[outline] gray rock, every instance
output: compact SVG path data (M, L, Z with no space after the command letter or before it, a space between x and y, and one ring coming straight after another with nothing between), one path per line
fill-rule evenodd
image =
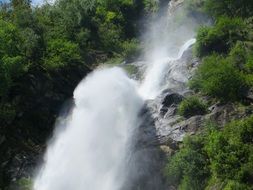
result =
M163 107L169 107L173 104L179 104L184 98L185 97L177 93L172 93L167 95L166 95L162 103Z

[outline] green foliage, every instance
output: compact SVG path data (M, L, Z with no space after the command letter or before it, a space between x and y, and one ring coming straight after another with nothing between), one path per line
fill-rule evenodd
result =
M53 69L60 68L66 66L70 64L77 64L81 62L81 57L79 51L78 45L63 39L56 39L48 42L48 47L46 53L45 61L44 63L45 67L49 69Z
M218 98L224 101L233 101L242 98L243 94L247 88L247 83L245 78L243 74L234 66L226 59L220 56L216 55L211 55L213 56L206 57L203 62L199 67L196 73L193 78L190 82L190 87L196 90L199 90L205 94Z
M207 142L205 146L205 149L211 161L211 166L212 174L217 178L221 179L223 181L232 180L236 182L228 182L227 187L228 189L232 189L237 186L241 186L240 183L247 183L249 179L253 176L253 166L252 162L253 154L252 142L253 136L253 117L244 120L232 122L225 127L224 131L215 131L211 132L207 139Z
M222 101L244 101L245 96L249 88L253 87L253 59L252 55L253 49L252 41L253 27L252 23L253 9L253 1L249 0L226 0L222 1L218 0L195 0L190 3L191 10L196 9L200 12L204 10L214 18L214 26L206 26L199 29L197 36L197 41L195 49L197 56L202 57L202 63L197 69L195 74L190 82L190 87L205 94L216 98ZM192 138L202 138L198 147L188 148L188 155L194 151L201 155L205 158L205 167L201 166L195 169L197 172L205 170L207 174L202 181L206 182L201 186L194 187L194 184L198 184L198 179L193 178L191 173L184 175L184 166L188 164L194 167L194 157L188 160L184 159L187 145L183 141L183 147L168 161L167 168L168 180L179 189L203 189L210 190L214 189L219 190L252 190L253 168L253 131L253 116L227 124L222 131L220 127L206 127L204 131ZM173 172L176 174L174 177Z
M126 41L122 43L122 50L124 58L128 61L132 61L139 55L141 50L140 51L140 47L138 41L134 39L135 40Z
M249 55L247 54L250 52L247 52L248 50L246 46L243 42L239 41L236 44L231 50L229 54L229 60L231 64L232 64L240 70L243 70L244 68L244 64L245 64L247 60Z
M180 103L178 110L179 114L185 117L190 117L196 115L202 115L206 113L207 111L207 107L199 98L195 97L189 97L185 99Z
M232 181L230 180L226 185L224 188L224 190L252 190L252 186L251 188L250 185L243 184L236 181Z
M169 159L165 169L165 175L167 176L168 182L171 185L177 186L180 190L200 190L204 188L206 184L209 175L209 171L207 167L208 163L207 159L203 152L203 138L199 136L196 136L191 138L189 137L184 140L183 144L183 148L174 155Z
M252 189L250 183L253 176L253 150L252 146L253 142L253 117L250 117L243 120L235 121L225 126L224 130L220 130L212 125L207 125L205 131L198 135L192 137L188 137L184 140L182 148L174 155L169 160L166 167L165 173L168 179L169 183L183 190L190 189L212 189L214 188L218 190L225 189L229 190Z
M0 62L0 77L2 80L0 86L0 97L2 97L6 96L9 89L13 84L13 80L16 78L17 78L26 72L27 68L22 57L20 56L10 57L4 56Z
M144 0L144 7L146 8L144 8L146 12L150 13L154 13L158 11L159 9L159 1L155 0Z
M0 58L1 58L5 55L14 56L18 54L20 46L19 48L19 45L21 44L17 43L21 40L18 31L17 27L13 24L5 21L0 18Z
M82 78L89 72L91 67L115 57L123 57L129 60L135 58L138 54L139 49L136 38L140 34L139 25L139 20L141 16L145 11L144 0L57 0L54 5L47 4L37 7L32 7L30 0L12 0L5 3L0 2L0 121L0 125L1 135L16 142L10 143L12 147L7 147L12 152L6 151L1 156L7 160L9 156L22 152L25 147L21 146L16 147L15 144L22 144L28 139L36 142L34 144L44 144L48 134L50 133L56 116L61 106L65 100L72 96L73 89ZM4 180L6 186L11 181L9 172L0 171L0 175ZM135 69L127 66L126 70L133 73ZM3 167L8 168L10 164L7 164ZM2 184L0 184L0 189L3 189Z
M125 64L121 66L129 75L136 75L138 71L138 69L135 65L129 64Z
M187 5L187 9L191 12L203 12L203 8L205 0L188 0L186 1Z
M2 103L0 106L0 122L5 125L8 123L6 122L11 122L15 119L16 113L16 111L14 107L10 104L6 103Z
M253 2L250 0L210 0L206 0L204 5L206 12L207 12L211 15L217 18L217 17L221 16L238 17L248 17L253 16Z
M30 190L34 189L32 187L32 180L27 178L22 178L17 181L15 186L17 186L13 189L18 190ZM11 188L7 190L12 190L12 188Z
M249 55L248 59L246 61L245 68L248 73L253 73L253 55Z
M211 54L214 52L220 53L228 53L231 48L235 45L237 41L241 41L245 40L247 36L246 29L247 29L246 25L243 21L242 19L238 18L230 19L232 18L225 17L221 17L213 27L204 27L200 28L198 34L197 34L196 55L202 57Z
M101 41L103 45L103 48L108 52L118 52L119 54L118 50L120 50L120 42L121 30L116 26L112 24L104 24L99 27L99 36Z
M253 59L252 57L253 47L251 42L253 30L252 19L253 13L252 9L253 5L253 1L243 0L226 0L222 1L216 0L205 0L198 4L194 3L195 6L199 5L203 9L215 18L214 26L202 27L199 30L197 36L197 42L195 47L196 55L203 58L203 63L197 70L196 74L191 81L190 85L193 89L201 91L203 93L219 99L223 101L243 101L247 90L253 86Z
M28 58L32 59L36 58L37 55L40 50L39 43L39 39L40 37L30 28L26 28L20 32L20 36L22 43L21 53Z

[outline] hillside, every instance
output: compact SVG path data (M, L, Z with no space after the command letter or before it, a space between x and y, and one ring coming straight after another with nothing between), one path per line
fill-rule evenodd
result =
M131 190L136 188L146 190L158 188L162 190L172 189L187 190L253 190L253 9L253 0L247 0L162 0L158 1L154 0L59 0L52 4L45 4L33 8L31 0L14 0L0 4L0 173L0 190L32 190L34 173L47 149L52 145L48 142L54 134L54 124L73 115L72 111L78 108L75 95L77 84L86 86L85 81L99 81L98 86L90 91L92 99L84 104L89 108L90 104L102 103L96 107L99 114L100 106L108 103L107 110L96 120L106 121L115 119L117 126L126 125L135 117L140 121L130 144L127 148L131 147L134 163L125 171L126 189ZM169 66L154 69L164 81L147 80L157 86L164 84L156 96L132 98L142 91L140 86L131 88L131 80L145 87L145 78L150 70L149 66L157 54L162 59L154 61L158 66L164 62ZM178 58L161 57L164 49L149 50L149 44L156 46L167 46L175 51L177 45L181 47ZM114 66L124 69L129 74L123 77L115 71L107 75L108 80L96 80L95 75L99 79L99 71ZM185 42L185 38L192 35L193 29L185 31L182 38L181 24L188 28L190 24L186 18L193 18L197 27L195 45L192 38ZM166 26L157 29L164 15L173 17L170 31L166 31ZM173 32L176 43L167 44L166 36ZM137 109L133 109L134 101L139 98L145 103ZM119 85L125 83L126 79L129 89L122 89ZM146 34L151 22L157 23L151 25L151 36ZM114 107L123 101L122 110ZM119 77L114 80L108 85L113 75ZM143 38L148 36L149 41L143 43ZM135 115L123 109L136 111ZM102 137L114 138L106 133ZM92 96L92 90L100 94ZM120 97L128 93L129 96L124 96L125 102ZM116 111L114 118L110 111ZM80 83L87 75L88 79ZM150 88L153 93L157 88ZM140 167L142 172L136 173ZM140 88L137 93L134 88ZM121 112L125 114L121 119ZM174 15L177 10L180 14ZM108 128L113 131L118 129ZM178 74L182 80L178 80ZM115 101L115 105L109 101ZM160 68L165 70L160 72Z

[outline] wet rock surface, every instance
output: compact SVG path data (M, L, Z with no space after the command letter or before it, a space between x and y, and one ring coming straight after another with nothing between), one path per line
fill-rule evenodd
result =
M153 100L149 100L146 102L145 113L149 112L150 116L149 118L155 129L155 133L152 128L152 133L146 131L142 134L148 134L154 137L148 142L150 142L149 146L159 146L162 151L165 155L171 155L174 151L178 149L179 145L183 140L186 135L193 135L202 130L207 121L210 121L220 126L223 126L229 122L238 119L246 117L253 113L253 108L249 105L244 105L246 106L230 103L224 104L216 103L209 107L208 112L204 115L196 115L189 118L185 118L178 115L177 110L180 103L184 98L195 94L194 92L188 89L186 84L189 78L190 79L196 68L201 63L198 59L192 57L192 50L190 47L183 55L181 59L176 62L180 63L174 69L179 69L181 73L184 73L184 77L188 78L185 80L180 80L175 76L170 76L171 72L169 69L166 78L168 88L165 88L161 95ZM249 90L248 95L249 99L252 96ZM202 97L208 101L209 97Z

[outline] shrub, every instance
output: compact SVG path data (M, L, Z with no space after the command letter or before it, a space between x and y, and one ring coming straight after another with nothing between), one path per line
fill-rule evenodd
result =
M174 155L170 158L166 166L165 171L165 175L167 176L168 182L171 185L177 186L183 190L200 190L204 188L208 179L209 173L207 166L208 165L207 160L202 150L203 146L203 139L199 135L194 137L189 137L185 139L183 143L183 147Z
M199 67L189 84L192 89L199 90L205 94L210 95L219 99L223 101L234 101L239 99L243 97L244 92L247 90L248 86L244 75L226 59L216 55L211 55L213 56L206 57L203 62Z
M247 60L247 61L245 65L246 72L251 73L253 73L253 55L250 55Z
M137 40L133 39L134 40L128 41L123 42L121 46L122 46L123 55L126 60L126 61L130 62L134 60L140 53L140 47Z
M187 98L180 103L178 111L180 115L181 115L185 117L190 117L196 115L202 115L206 113L207 111L206 107L207 107L203 102L196 97L191 97Z
M224 188L224 190L252 190L252 186L251 188L249 185L238 183L240 182L234 181L229 181Z
M231 64L232 64L240 70L244 70L245 64L247 61L249 55L249 51L245 44L243 42L239 41L236 44L231 50L229 54L229 58L228 58Z
M227 125L223 131L219 131L215 130L210 133L206 141L205 149L211 161L211 167L212 175L217 178L221 179L223 181L229 180L233 180L239 183L247 184L253 176L253 150L252 146L253 142L253 116L244 120L236 121L231 123Z
M185 138L181 147L168 161L165 170L165 174L168 180L168 183L182 190L214 189L221 190L221 189L228 190L248 190L252 189L253 167L253 146L252 148L253 140L253 116L242 120L232 122L225 126L223 130L217 130L220 129L216 126L208 124L201 133L195 136Z
M242 19L238 18L230 19L232 18L225 17L221 17L215 25L216 26L210 27L201 27L198 32L197 37L196 48L196 52L197 56L202 57L206 55L210 54L214 52L221 53L228 53L231 48L235 45L238 40L243 40L247 37L246 32L246 25L243 21Z
M158 11L159 7L159 1L153 0L145 0L143 1L144 5L144 10L148 13L154 13Z

